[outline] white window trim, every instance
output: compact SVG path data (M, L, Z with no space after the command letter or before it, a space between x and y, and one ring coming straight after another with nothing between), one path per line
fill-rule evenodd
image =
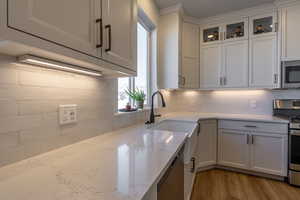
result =
M151 81L152 80L151 59L152 53L151 55L152 50L151 39L151 35L152 31L151 28L146 25L141 18L138 18L138 23L142 25L148 33L148 56L147 65L147 92L146 90L147 99L144 106L146 107L144 108L150 107L151 99L152 86ZM135 77L128 77L129 83L129 90L131 90L135 89ZM131 98L129 98L129 102L131 106L134 106L134 102L135 103ZM117 111L118 109L118 99L117 101Z

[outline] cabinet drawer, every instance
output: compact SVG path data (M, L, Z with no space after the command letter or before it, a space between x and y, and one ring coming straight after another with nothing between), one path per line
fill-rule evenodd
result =
M288 125L286 124L273 123L255 122L242 121L224 120L220 120L219 123L219 128L224 129L229 129L246 131L254 132L252 131L259 132L275 133L280 134L287 134L288 132Z

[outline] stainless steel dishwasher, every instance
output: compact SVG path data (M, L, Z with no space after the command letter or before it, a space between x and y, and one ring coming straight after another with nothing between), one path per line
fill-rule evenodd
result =
M157 186L157 192L158 192L157 196L157 200L184 200L184 165L182 159L181 153L178 154L178 155L173 161L169 168L168 168L163 176L159 182Z

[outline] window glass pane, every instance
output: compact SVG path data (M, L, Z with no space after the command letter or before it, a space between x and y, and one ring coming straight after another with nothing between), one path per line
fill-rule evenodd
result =
M137 54L138 60L137 58L138 64L138 75L135 79L135 88L137 88L144 91L147 95L148 87L148 68L149 42L148 43L149 32L140 24L138 24L138 50L137 48L138 56Z
M125 90L129 88L129 78L118 78L118 109L120 109L125 108L127 103L129 102L129 98L125 91Z

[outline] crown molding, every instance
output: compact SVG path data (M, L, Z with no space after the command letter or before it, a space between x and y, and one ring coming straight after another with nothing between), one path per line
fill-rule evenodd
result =
M184 15L184 11L182 3L180 3L176 4L176 5L161 9L160 10L160 15L164 15L176 12L178 12L183 15Z
M276 7L274 3L267 3L269 4L264 4L257 6L253 7L230 12L218 15L205 18L196 18L188 16L184 16L184 20L185 19L189 22L194 23L199 25L216 24L220 24L225 22L226 21L235 20L239 18L247 17L257 15L263 14L264 13L277 11L278 8ZM298 1L300 0L296 0Z
M277 0L273 3L278 7L280 8L283 7L293 5L300 3L300 0Z
M199 25L199 20L201 19L197 18L187 15L184 14L182 17L184 22L195 24Z

